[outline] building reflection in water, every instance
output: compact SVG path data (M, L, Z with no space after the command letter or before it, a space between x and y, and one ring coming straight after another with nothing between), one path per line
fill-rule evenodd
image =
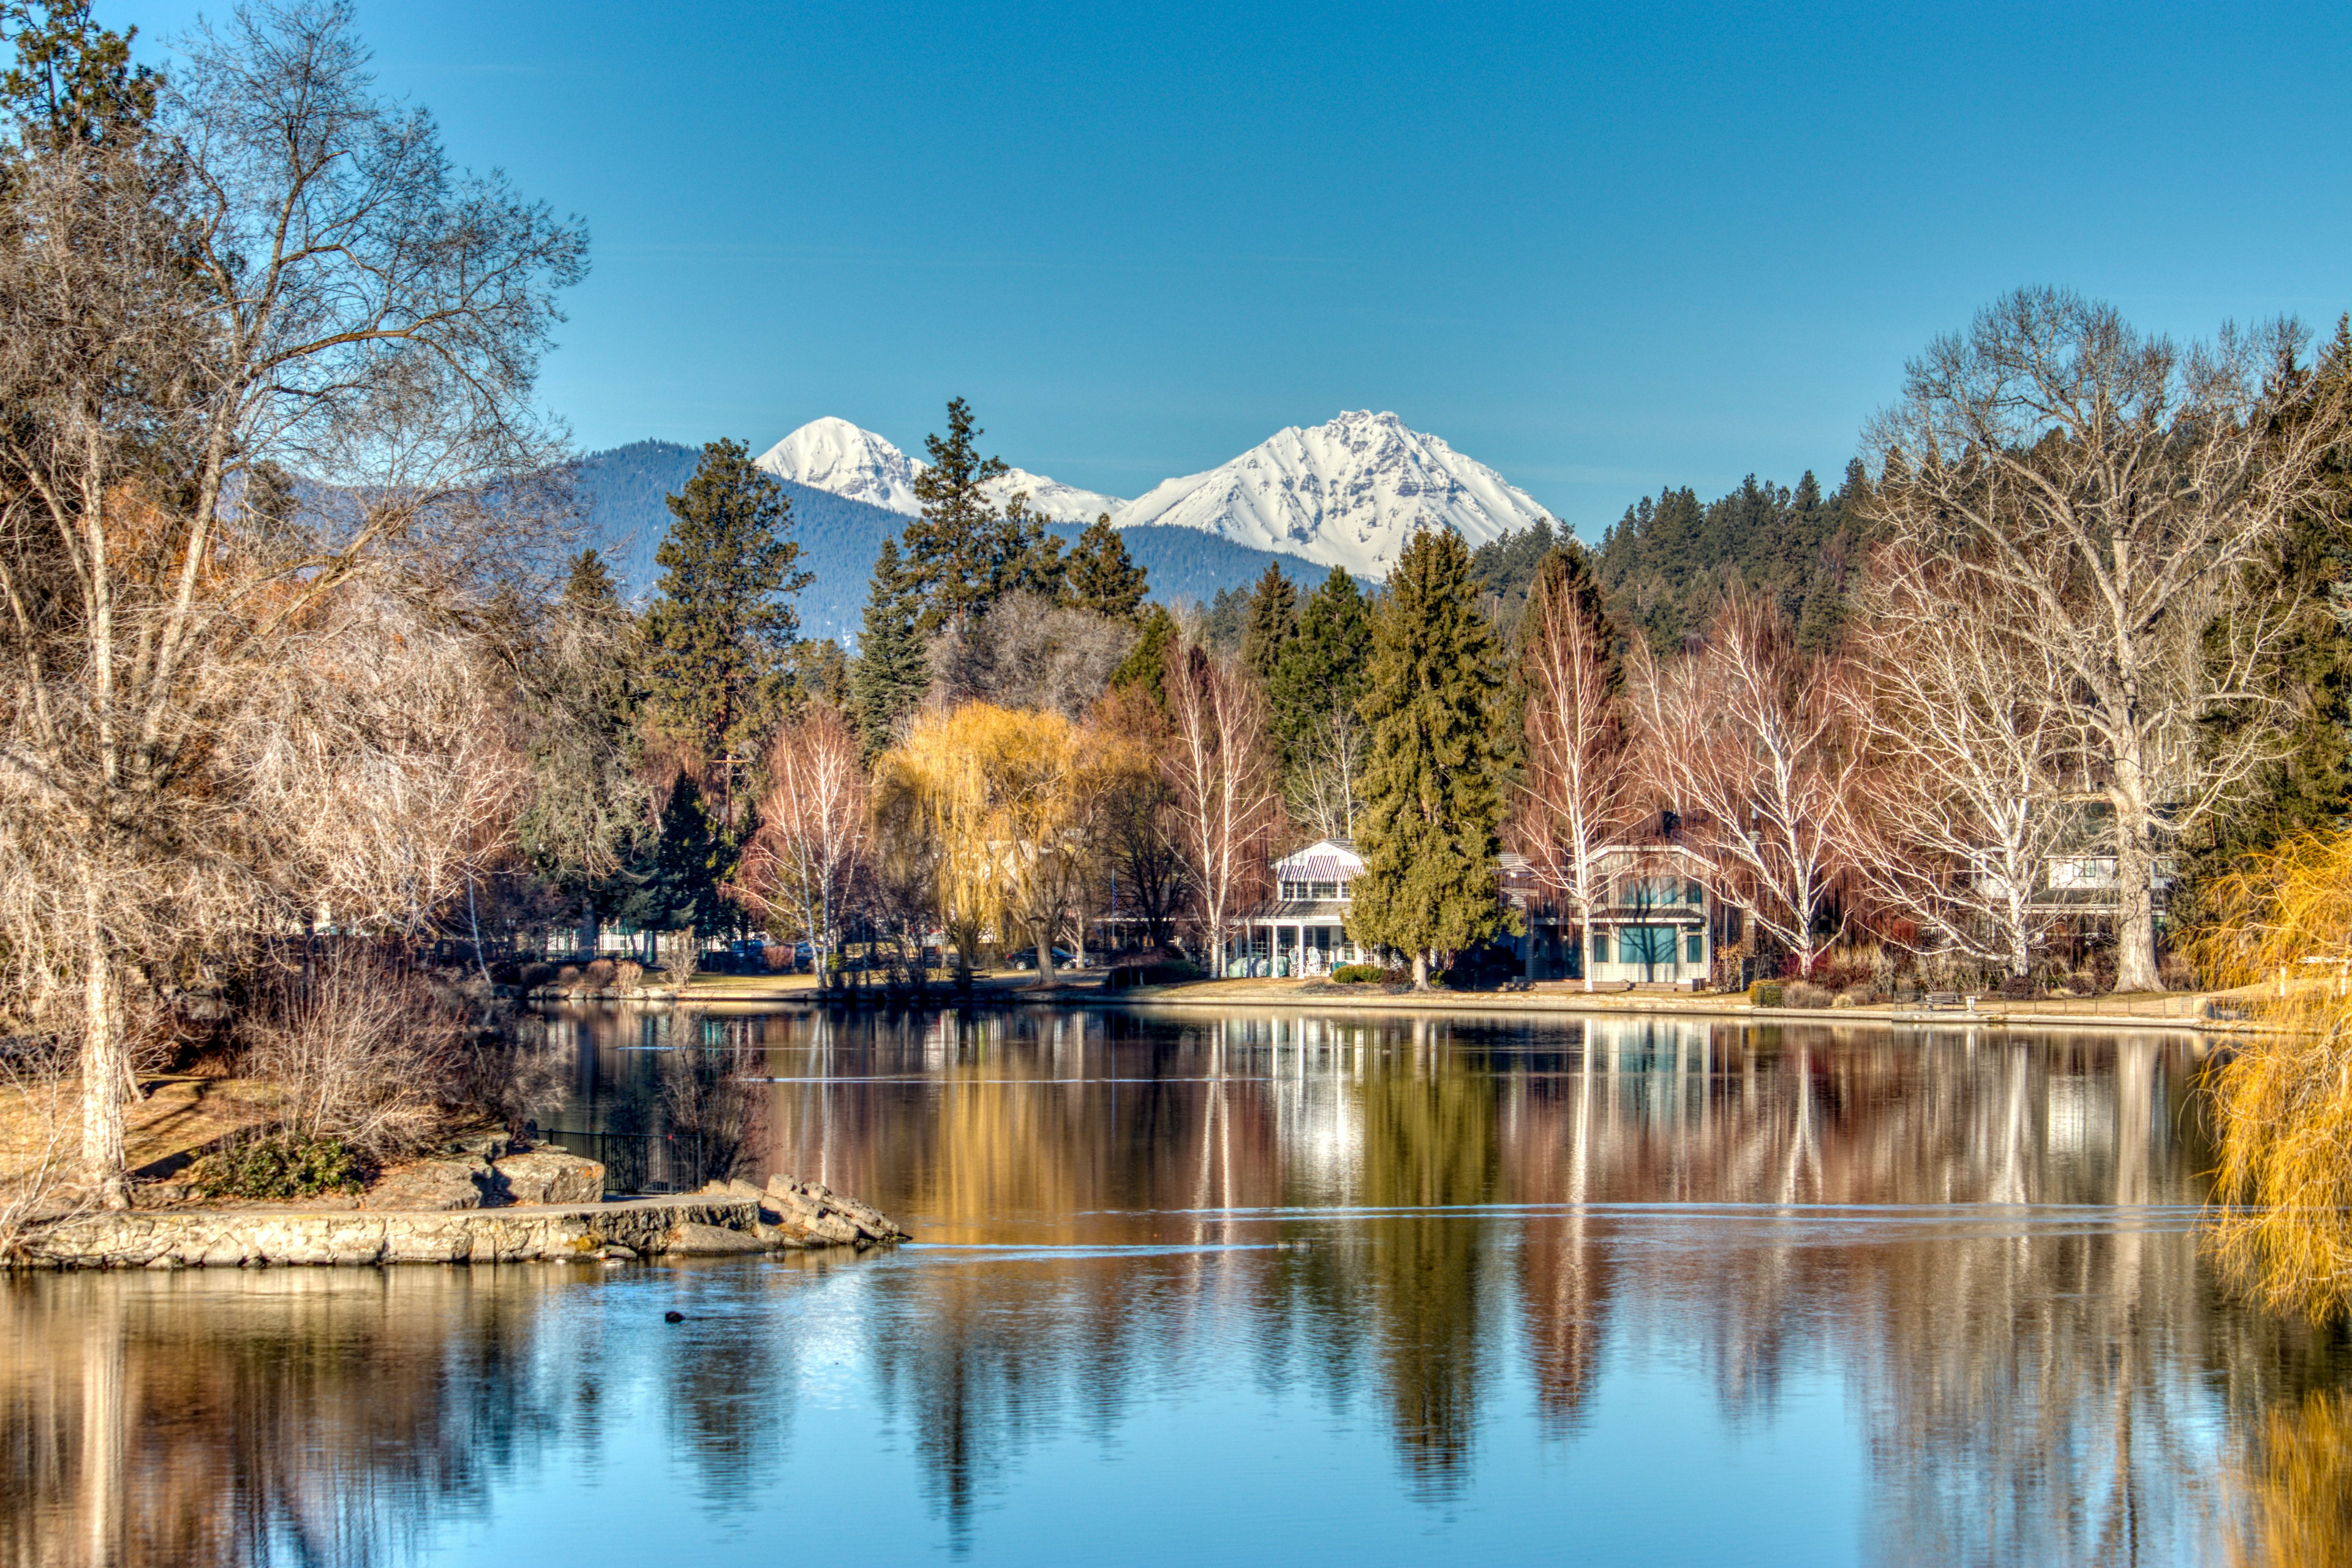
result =
M1501 1444L1609 1442L1612 1371L1669 1368L1698 1380L1718 1428L1769 1436L1797 1387L1834 1389L1860 1441L1868 1504L1854 1526L1872 1561L2006 1563L2193 1561L2230 1539L2257 1560L2311 1560L2344 1540L2346 1344L2222 1299L2196 1247L2206 1151L2189 1095L2198 1054L2178 1037L1711 1026L1648 1018L1576 1025L1402 1017L1097 1014L1039 1010L954 1016L560 1015L580 1060L572 1125L644 1121L659 1050L721 1042L755 1047L767 1067L766 1163L875 1199L938 1250L680 1272L510 1268L39 1279L0 1293L9 1562L392 1562L547 1473L604 1463L614 1380L652 1388L702 1517L761 1507L796 1450L793 1394L824 1365L852 1368L881 1450L905 1454L950 1547L971 1550L989 1513L1061 1444L1108 1446L1222 1387L1256 1391L1330 1443L1370 1420L1404 1496L1433 1508L1475 1493ZM669 1288L725 1292L729 1328L662 1339L616 1331L608 1303Z

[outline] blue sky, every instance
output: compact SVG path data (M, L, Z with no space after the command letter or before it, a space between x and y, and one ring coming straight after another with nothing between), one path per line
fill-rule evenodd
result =
M1500 470L1590 537L1643 492L1843 468L1862 421L1896 390L1904 358L2009 287L2046 281L2109 299L2138 324L2183 335L2287 310L2322 326L2352 303L2352 6L1412 6L630 5L357 0L383 86L434 109L459 163L503 166L522 188L589 220L594 258L543 385L583 447L734 435L762 447L807 418L835 413L916 449L951 395L971 398L995 451L1034 471L1126 496L1346 408L1390 409ZM199 7L98 0L99 16L160 47Z

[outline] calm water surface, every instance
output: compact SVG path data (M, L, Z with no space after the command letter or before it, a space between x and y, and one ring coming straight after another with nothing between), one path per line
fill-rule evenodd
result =
M576 1071L566 1126L641 1121L677 1051L721 1042L757 1053L762 1164L826 1180L908 1221L920 1244L884 1253L668 1265L39 1277L0 1289L1 1555L19 1563L2063 1563L2324 1561L2345 1547L2352 1347L2227 1299L2197 1250L2206 1148L2189 1097L2198 1055L2178 1037L1278 1016L1113 1016L1044 1011L892 1018L569 1014L553 1026Z

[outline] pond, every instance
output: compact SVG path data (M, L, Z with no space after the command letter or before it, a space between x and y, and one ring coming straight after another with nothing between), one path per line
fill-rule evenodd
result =
M2233 1301L2198 1250L2207 1148L2191 1096L2201 1048L2183 1036L1330 1014L1037 1010L890 1016L567 1012L551 1025L571 1082L566 1127L657 1122L666 1075L718 1045L754 1068L752 1164L820 1178L900 1217L919 1242L892 1251L690 1264L36 1277L0 1290L0 1554L15 1563L2060 1563L2326 1560L2347 1547L2352 1342Z

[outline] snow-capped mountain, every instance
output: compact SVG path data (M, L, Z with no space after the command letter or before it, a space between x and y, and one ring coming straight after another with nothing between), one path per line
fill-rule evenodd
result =
M922 508L913 490L915 478L929 465L909 457L885 437L837 417L824 416L800 426L755 460L758 466L787 480L908 516L918 515ZM1102 513L1115 513L1127 503L1119 498L1080 489L1013 467L984 488L984 493L1000 506L1015 492L1026 493L1030 511L1052 521L1090 523Z
M1375 580L1384 577L1405 543L1419 527L1450 524L1474 547L1548 518L1546 510L1492 469L1460 454L1438 437L1412 432L1392 413L1349 412L1315 428L1289 427L1215 469L1163 482L1114 515L1118 526L1178 525L1199 529L1251 547L1299 556Z
M885 438L838 417L825 416L797 428L756 459L757 466L790 481L909 516L920 511L912 486L921 466Z
M1114 496L1080 489L1016 468L1009 468L1005 475L983 487L986 494L1000 506L1014 492L1026 492L1028 510L1052 521L1090 524L1106 512L1115 517L1129 502Z
M1382 578L1416 529L1450 524L1474 547L1546 519L1545 510L1494 470L1456 452L1441 438L1412 431L1392 413L1350 412L1314 428L1288 427L1215 469L1163 482L1132 502L1014 468L986 488L999 505L1016 491L1026 491L1031 510L1051 521L1085 525L1107 511L1119 528L1171 524L1208 532L1249 548L1290 555L1374 580ZM824 417L799 427L758 459L759 466L793 482L910 517L920 511L913 483L924 467L885 438L836 417Z

